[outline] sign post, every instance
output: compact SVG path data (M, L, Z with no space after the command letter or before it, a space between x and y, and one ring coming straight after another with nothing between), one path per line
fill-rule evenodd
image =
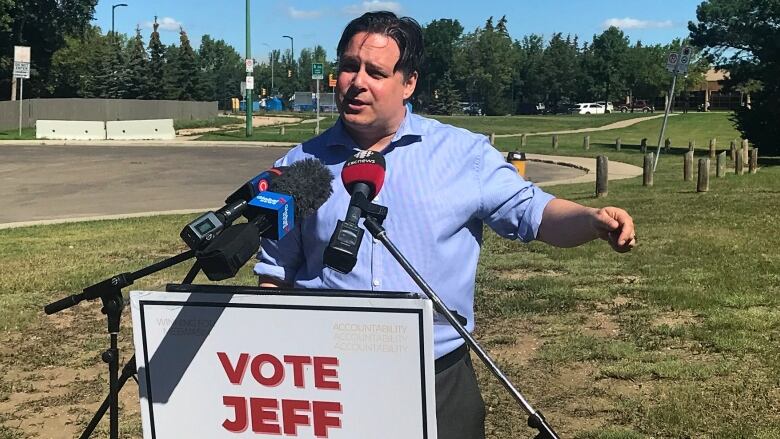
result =
M320 122L319 117L320 109L320 82L323 78L323 63L312 63L312 79L316 80L316 134L320 134Z
M329 87L331 87L332 91L333 99L333 103L331 106L331 118L333 118L333 108L335 105L336 100L335 93L336 80L337 79L333 78L333 73L329 74Z
M22 105L23 101L23 83L24 79L29 79L30 75L30 46L14 46L14 61L13 80L16 81L17 77L20 81L19 117L19 136L21 136L22 130L22 113L23 109Z
M677 74L687 74L689 62L692 54L692 50L690 46L683 46L680 53L672 52L668 56L666 64L666 68L672 75L672 81L665 109L664 117L659 138L652 171L654 173L656 169L661 150L661 146L667 125L669 113L671 109L676 83Z

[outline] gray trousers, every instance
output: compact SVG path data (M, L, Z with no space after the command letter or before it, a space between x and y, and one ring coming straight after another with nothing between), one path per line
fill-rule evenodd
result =
M435 379L437 424L438 439L484 439L485 407L473 368L470 356L466 355L450 367L436 374Z

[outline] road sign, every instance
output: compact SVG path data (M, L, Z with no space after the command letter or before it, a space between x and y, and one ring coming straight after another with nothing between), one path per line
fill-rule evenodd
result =
M324 78L323 73L323 64L321 63L313 63L312 66L312 79L317 80L321 80Z
M329 87L335 87L337 82L338 81L334 78L329 80Z
M253 72L254 61L250 58L251 59L245 59L245 68L246 73L250 73Z
M666 69L670 72L674 73L676 71L679 60L679 54L675 52L671 52L668 57L667 60Z
M15 60L14 64L13 77L15 78L19 78L30 79L30 62L16 62Z
M246 81L245 89L248 90L253 90L254 88L254 80L253 76L246 76L245 83Z
M14 62L30 63L30 46L14 46Z

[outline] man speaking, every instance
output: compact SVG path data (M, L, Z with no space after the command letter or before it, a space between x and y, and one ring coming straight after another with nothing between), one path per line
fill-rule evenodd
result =
M336 175L341 175L345 162L361 151L374 151L382 155L386 173L373 201L389 208L384 226L396 245L448 307L467 319L466 330L474 330L474 287L484 223L503 237L528 241L536 239L558 247L573 247L601 237L618 252L628 252L636 243L632 217L624 210L610 206L598 210L553 197L520 177L516 171L488 141L486 137L407 112L405 103L415 91L423 48L422 30L415 20L388 12L370 12L348 23L336 48L339 64L336 92L340 117L336 124L319 136L297 146L275 164L281 166L312 157L321 161ZM280 241L263 240L255 270L262 286L420 292L418 287L383 246L363 233L354 266L347 274L327 267L322 259L340 219L345 217L351 193L335 178L332 195L323 206ZM440 438L483 438L485 409L465 343L447 322L435 325L437 430Z

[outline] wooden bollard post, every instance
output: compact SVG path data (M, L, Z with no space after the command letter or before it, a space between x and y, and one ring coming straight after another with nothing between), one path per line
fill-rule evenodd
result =
M584 136L583 141L583 146L584 150L589 150L590 146L590 136Z
M667 152L668 153L671 147L671 140L668 138L666 138L664 144L665 152Z
M646 138L642 138L640 144L640 149L642 153L647 153L647 143L648 139Z
M693 155L693 151L685 152L684 159L684 181L692 181L692 169Z
M317 128L316 125L313 129L313 131L314 135L318 135L320 134L320 130L318 126Z
M720 178L724 176L725 169L726 153L727 152L723 151L721 153L717 155L716 170L716 178Z
M653 152L645 154L644 158L643 169L643 186L653 186L653 173L652 171L654 159L654 155Z
M596 197L606 197L608 193L608 157L603 155L598 155L596 161L597 166L596 179Z
M285 135L285 128L284 126L280 126L279 133L281 135Z
M527 146L527 136L526 134L522 134L521 136L520 143L521 148L523 148Z
M495 133L491 133L490 136L490 143L491 145L495 145Z
M736 159L736 155L737 151L736 146L736 141L734 140L733 139L730 143L730 158L733 163Z
M709 155L710 159L715 159L716 153L716 140L717 139L713 138L709 140Z
M742 150L741 152L743 156L743 164L748 162L749 158L749 142L747 139L743 139L742 144Z
M744 173L744 168L743 155L741 151L737 153L735 163L735 174L738 175L743 175Z
M757 171L758 149L754 148L750 150L749 171L750 174L755 174Z
M615 141L615 147L616 151L621 151L621 147L622 141L620 137L617 137Z
M710 162L709 158L701 158L698 162L698 173L697 188L697 192L707 192L709 189L709 172Z
M557 150L558 148L558 135L553 135L552 138L552 146L554 150Z
M689 152L690 151L694 151L695 149L695 140L689 140L688 145Z

